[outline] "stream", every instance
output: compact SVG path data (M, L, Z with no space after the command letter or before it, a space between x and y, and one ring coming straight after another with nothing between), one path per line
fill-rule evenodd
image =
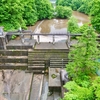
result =
M45 20L39 21L33 26L29 26L28 29L33 31L33 33L41 33L42 35L42 33L46 35L47 36L40 36L40 42L52 42L52 37L47 34L52 34L56 33L59 34L63 34L67 33L67 25L68 19L52 19L50 20ZM90 21L88 16L82 13L75 11L73 11L73 16L75 16L76 17L78 21L78 25L80 26L84 24L85 23L91 22ZM67 37L65 36L55 36L55 40L56 42L64 40L66 40ZM35 36L34 37L37 41L37 36Z

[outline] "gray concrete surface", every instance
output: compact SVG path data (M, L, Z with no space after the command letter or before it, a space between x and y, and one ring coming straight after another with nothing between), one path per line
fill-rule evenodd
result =
M49 87L56 88L57 87L61 87L60 76L60 68L49 68ZM51 76L53 75L57 76L54 78ZM58 71L58 72L57 73L57 71Z
M43 79L43 75L41 74L34 74L33 80L32 83L32 87L30 95L30 100L40 100L41 96L42 87Z
M66 42L56 42L55 44L44 42L39 43L41 44L36 44L35 49L68 49L67 44L66 46Z
M27 40L29 39L25 40L24 39L24 43L22 40L10 40L7 45L8 46L12 46L10 45L15 46L23 46L21 45L25 46L23 45L29 45L29 46L33 45L34 46L36 42L37 41L33 39Z
M30 73L25 73L25 71L15 70L17 71L13 70L0 70L0 100L28 100L29 96L30 89L32 78L32 74Z

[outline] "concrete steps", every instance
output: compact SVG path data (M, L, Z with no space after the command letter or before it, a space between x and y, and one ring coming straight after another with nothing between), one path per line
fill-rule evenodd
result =
M67 62L67 58L69 50L65 49L36 49L32 50L28 50L28 69L31 70L29 69L35 70L39 70L44 71L47 67L51 66L49 67L56 67L61 68L63 66L64 68L66 63L67 65L68 60Z
M50 67L53 68L65 68L67 63L68 63L68 59L66 58L61 59L59 58L51 58L50 61Z
M39 73L43 73L43 72L45 69L45 63L44 59L39 59L44 57L37 56L39 55L36 53L31 53L29 50L28 55L28 69L30 72ZM35 56L35 54L36 54L36 55Z

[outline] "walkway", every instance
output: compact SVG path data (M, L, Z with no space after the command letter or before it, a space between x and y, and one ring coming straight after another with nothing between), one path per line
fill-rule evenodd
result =
M51 43L43 42L39 44L36 44L35 49L68 49L67 44L66 46L66 42L57 42L53 44Z

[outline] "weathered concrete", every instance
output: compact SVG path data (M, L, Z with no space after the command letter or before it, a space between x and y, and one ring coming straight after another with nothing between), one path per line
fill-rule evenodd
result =
M49 43L43 42L45 43L36 44L35 49L68 49L67 44L66 46L66 42L56 42L55 44Z
M52 94L53 95L48 96L47 100L60 100L61 96L60 97L60 92L59 91L57 92L54 91Z
M57 87L61 87L60 76L60 68L49 68L49 87L52 87L53 89ZM57 76L54 78L51 76L53 75Z
M46 74L45 73L44 77L42 89L41 98L40 100L47 100L48 94L48 90L49 92L48 87L48 75Z
M3 70L5 71L0 71L0 100L28 100L29 96L30 89L32 78L32 74L30 73L25 73L25 71L15 70L17 71L11 70Z
M7 45L7 49L27 49L31 48L35 46L36 42L34 39L25 39L24 41L22 40L10 40Z
M60 100L60 92L54 92L53 95L54 95L54 99L52 100Z
M41 96L42 86L43 79L43 75L41 74L34 74L33 80L32 83L32 87L30 96L30 100L40 100Z

